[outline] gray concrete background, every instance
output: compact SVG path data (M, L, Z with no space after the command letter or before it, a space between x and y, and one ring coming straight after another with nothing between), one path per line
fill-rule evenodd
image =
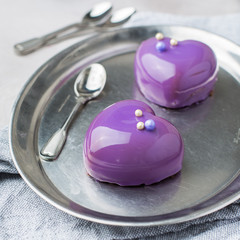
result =
M49 32L57 29L66 25L80 20L83 15L90 9L93 4L101 1L93 0L84 1L78 0L44 0L40 1L34 0L23 0L19 1L9 0L0 0L0 30L1 34L0 49L0 87L1 91L0 98L0 128L9 124L10 117L12 106L19 92L24 84L37 68L47 60L58 52L77 41L76 39L67 41L44 49L35 53L23 57L15 55L13 49L13 45L18 42L42 35ZM191 16L201 15L208 16L213 16L240 12L240 0L203 0L199 1L187 0L164 0L160 1L154 0L112 0L115 9L128 6L135 6L139 11L152 11L162 13L167 13Z

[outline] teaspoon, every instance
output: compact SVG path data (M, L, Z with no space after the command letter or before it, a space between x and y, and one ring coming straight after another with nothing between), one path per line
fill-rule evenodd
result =
M74 87L74 91L77 98L76 104L68 117L60 129L56 131L40 151L40 156L45 160L50 161L56 159L59 155L66 141L67 135L68 130L76 116L86 103L91 100L99 96L103 89L105 85L106 81L106 72L104 67L101 64L95 63L82 70L82 71L78 76L75 82Z
M84 17L81 23L77 23L70 25L51 33L39 38L35 38L21 43L16 44L14 47L16 53L20 55L25 55L35 51L45 46L53 45L54 44L65 40L71 38L79 36L85 34L89 34L95 32L99 32L108 30L108 29L117 27L122 25L129 20L136 11L136 9L132 7L127 7L116 11L111 15L110 13L112 9L112 5L108 2L103 2L105 3L100 3L93 7L92 10L87 13Z
M132 7L128 7L115 11L106 21L101 24L89 27L90 28L79 29L73 32L66 34L62 35L64 36L59 36L55 38L49 40L45 45L46 46L54 44L70 38L76 37L85 34L96 33L96 34L103 31L107 31L108 29L115 28L122 25L129 20L132 16L132 15L136 13L136 9Z
M96 26L100 24L108 19L111 11L112 9L112 4L109 2L102 2L93 6L93 8L86 14L85 15L80 23L76 23L69 25L51 33L50 33L38 38L34 38L14 45L14 48L17 54L24 55L28 54L35 51L45 45L49 40L53 39L66 32L73 30L84 28L91 26Z

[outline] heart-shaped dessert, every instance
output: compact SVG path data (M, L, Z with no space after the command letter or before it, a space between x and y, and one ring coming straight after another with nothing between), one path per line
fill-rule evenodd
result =
M179 133L175 127L165 119L156 116L151 108L146 104L140 101L132 100L125 100L116 103L103 110L92 122L86 134L84 145L84 163L87 171L91 176L100 181L114 183L123 186L134 186L143 184L147 185L161 181L163 179L173 175L180 171L182 167L183 153L183 142Z
M209 46L201 42L193 40L176 41L176 40L165 37L159 33L154 37L142 42L136 53L135 60L135 78L140 90L147 99L159 105L170 108L178 108L192 105L207 98L211 93L217 80L217 72L218 70L216 58L214 53Z

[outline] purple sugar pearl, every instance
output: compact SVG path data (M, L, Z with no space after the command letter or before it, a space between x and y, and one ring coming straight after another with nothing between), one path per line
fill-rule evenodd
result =
M160 52L166 51L166 44L165 43L161 41L162 42L158 42L156 45L156 49Z
M150 119L146 121L145 120L145 125L144 123L146 130L153 131L155 128L155 124L154 120Z

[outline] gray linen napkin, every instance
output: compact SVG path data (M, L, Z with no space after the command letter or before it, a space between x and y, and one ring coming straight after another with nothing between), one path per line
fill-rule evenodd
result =
M33 192L26 184L17 173L10 156L8 138L8 130L5 128L0 131L0 239L91 239L143 239L153 240L156 239L208 239L240 239L240 202L239 200L221 210L198 219L179 224L162 226L141 228L137 227L118 227L99 224L76 218L65 213L57 209L46 202ZM138 25L159 24L177 24L191 26L211 31L226 37L237 43L240 43L240 14L213 17L209 18L203 17L184 17L165 14L151 13L138 13L126 26Z

